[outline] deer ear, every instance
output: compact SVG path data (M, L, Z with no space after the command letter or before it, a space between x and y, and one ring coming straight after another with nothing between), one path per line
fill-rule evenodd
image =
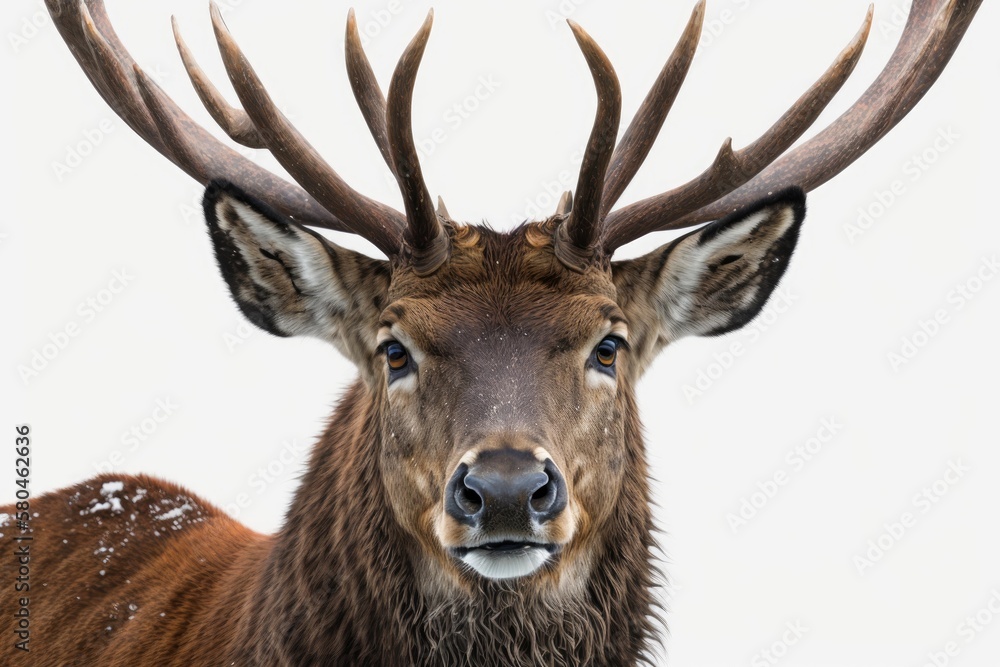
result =
M640 346L653 355L666 343L691 335L714 336L742 327L758 314L784 274L797 241L800 226L805 214L805 194L799 187L780 192L682 237L642 257L614 263L613 269L619 300L629 319L630 339L638 329Z
M220 270L240 310L257 326L277 336L307 335L329 341L356 364L368 359L376 347L377 321L387 301L390 271L387 263L337 246L305 227L284 217L227 182L214 181L207 188L204 199L205 215Z

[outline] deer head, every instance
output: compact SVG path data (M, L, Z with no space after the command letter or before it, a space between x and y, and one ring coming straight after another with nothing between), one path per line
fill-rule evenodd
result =
M835 176L882 138L914 106L943 70L982 0L915 0L900 44L881 75L844 114L809 140L791 150L841 88L861 56L873 15L815 84L760 138L738 151L726 139L713 163L694 181L616 210L615 205L652 146L692 62L704 15L704 1L697 5L678 43L629 126L618 140L622 93L609 59L580 26L569 22L598 88L598 109L574 195L566 194L553 216L504 233L452 220L442 204L435 208L423 179L410 128L410 101L433 16L426 20L399 60L385 97L363 51L352 13L347 24L347 64L355 97L381 154L398 182L406 211L398 212L353 190L280 113L213 5L212 20L223 61L242 107L232 107L206 77L174 28L179 51L199 96L222 129L237 143L269 149L298 185L294 185L240 157L187 117L133 61L114 33L100 0L66 3L47 0L60 31L94 86L135 132L194 178L207 185L205 211L218 263L236 304L254 324L277 336L308 335L328 341L357 366L375 417L363 426L375 449L377 489L356 483L355 494L383 494L395 522L412 540L415 565L446 586L467 586L477 578L533 581L524 585L580 586L604 552L621 548L645 563L649 529L644 454L634 394L636 381L663 347L685 336L715 336L743 326L760 311L788 266L805 213L805 194ZM651 232L702 225L641 258L613 262L614 250ZM309 227L353 232L371 241L387 258L375 259L337 246ZM640 536L627 546L614 543L626 535Z

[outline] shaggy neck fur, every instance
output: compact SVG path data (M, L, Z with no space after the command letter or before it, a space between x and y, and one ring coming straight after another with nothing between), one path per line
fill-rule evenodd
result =
M409 552L415 542L395 521L379 472L378 457L380 448L378 402L359 380L347 392L313 454L308 471L260 576L236 664L273 665L412 665L510 667L525 665L569 666L646 664L648 645L657 636L653 587L658 576L651 562L652 537L646 471L638 420L629 421L626 485L607 524L588 582L575 596L557 596L517 582L477 581L471 594L462 592L431 601L421 593L416 579L419 554ZM635 415L635 404L628 396L629 414Z

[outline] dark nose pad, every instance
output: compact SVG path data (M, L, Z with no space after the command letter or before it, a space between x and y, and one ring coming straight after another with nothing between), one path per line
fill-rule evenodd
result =
M503 452L483 452L471 467L463 463L455 471L446 489L445 509L452 518L464 524L492 531L508 531L531 532L534 523L540 524L554 519L566 508L567 492L563 476L551 460L541 463L529 453L510 450Z

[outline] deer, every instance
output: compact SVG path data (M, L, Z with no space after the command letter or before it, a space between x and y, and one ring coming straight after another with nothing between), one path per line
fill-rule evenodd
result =
M756 141L737 151L727 139L706 171L684 185L619 208L615 206L650 150L691 66L705 17L705 0L698 2L672 53L620 139L621 88L609 58L581 26L568 22L597 90L597 110L574 192L565 192L552 216L504 231L453 220L440 198L434 205L423 177L411 129L411 98L434 16L431 12L403 52L384 95L364 51L353 12L348 13L345 48L351 88L368 128L403 197L403 212L371 199L350 187L281 113L212 3L210 15L221 57L241 106L232 106L201 69L174 22L174 37L186 71L207 112L234 143L270 151L295 183L261 168L195 123L132 58L113 29L102 0L45 0L55 26L97 92L144 141L204 186L204 213L218 267L234 302L251 323L277 337L311 336L328 342L359 371L319 437L281 528L273 535L258 534L187 489L149 475L107 474L31 500L33 628L39 638L33 665L516 665L649 665L664 628L645 445L636 403L636 383L661 350L686 336L716 336L741 328L760 312L788 268L806 212L805 195L848 167L899 123L943 73L982 0L914 0L897 48L879 76L841 117L793 149L850 76L859 60L874 17L870 8L861 28L821 77ZM694 228L641 257L615 261L616 249L654 232ZM386 258L376 258L336 245L316 229L350 232L370 241ZM0 532L17 534L18 505L1 508ZM0 561L4 582L17 576L13 558ZM13 587L1 593L10 606Z

